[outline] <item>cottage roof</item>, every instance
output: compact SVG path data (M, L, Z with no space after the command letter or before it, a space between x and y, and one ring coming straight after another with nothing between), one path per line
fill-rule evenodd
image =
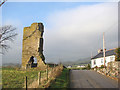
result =
M112 50L108 50L105 52L105 56L109 56L117 54L113 51L115 51L115 49L110 49ZM103 57L103 52L98 53L96 56L95 55L92 59L100 58Z

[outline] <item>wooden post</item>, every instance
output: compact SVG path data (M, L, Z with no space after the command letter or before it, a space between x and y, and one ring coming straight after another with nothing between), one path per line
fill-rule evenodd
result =
M104 69L105 67L105 42L104 35L104 31L103 33L103 50L104 62Z
M38 86L40 83L40 72L38 72Z
M39 72L38 75L38 85L40 85L41 81L41 72Z
M27 75L26 77L26 90L27 90Z
M48 64L47 66L46 72L47 76L47 82L48 80Z

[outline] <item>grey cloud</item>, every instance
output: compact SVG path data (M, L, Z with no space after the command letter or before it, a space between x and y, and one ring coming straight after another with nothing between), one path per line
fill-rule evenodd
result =
M47 57L48 61L50 57L55 58L51 61L59 60L57 59L62 58L63 61L68 60L76 60L82 57L83 58L90 57L91 50L95 55L99 48L102 48L102 33L105 32L106 46L107 49L113 48L117 46L117 23L118 18L117 15L117 3L103 3L101 4L85 6L81 6L70 10L57 12L49 16L47 20L50 21L47 23L50 23L51 27L47 27L45 35L45 54L48 58Z

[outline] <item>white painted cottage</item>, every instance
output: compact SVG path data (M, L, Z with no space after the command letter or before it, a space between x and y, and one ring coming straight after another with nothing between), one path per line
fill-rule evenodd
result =
M104 63L103 50L101 48L99 51L98 49L98 54L92 58L91 59L91 68L93 68L97 66L97 67L101 67L101 65L104 65ZM109 49L111 50L106 50L105 53L105 65L107 66L107 63L110 62L115 61L115 57L116 53L113 51L116 49Z

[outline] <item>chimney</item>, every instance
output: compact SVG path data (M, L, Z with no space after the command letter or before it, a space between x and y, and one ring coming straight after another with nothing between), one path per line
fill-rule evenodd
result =
M98 52L99 53L103 52L103 49L99 49ZM106 52L106 49L105 50Z
M99 49L98 52L99 53L103 52L103 49Z

